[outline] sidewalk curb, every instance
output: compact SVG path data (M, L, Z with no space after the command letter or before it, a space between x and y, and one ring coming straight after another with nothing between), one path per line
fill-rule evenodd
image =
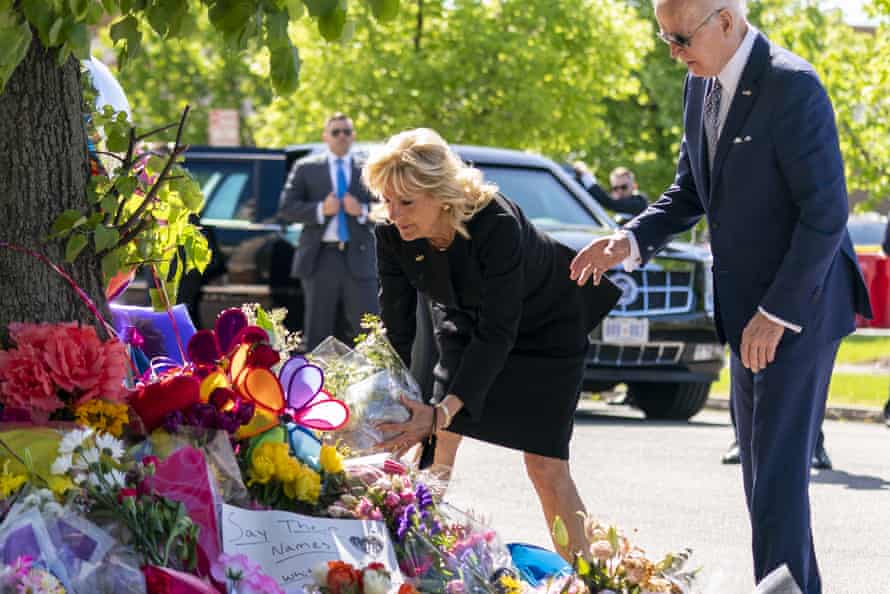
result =
M844 420L883 424L884 420L881 408L872 407L834 406L829 405L826 410L826 418L834 420ZM723 397L709 397L704 408L715 410L729 410L729 398Z

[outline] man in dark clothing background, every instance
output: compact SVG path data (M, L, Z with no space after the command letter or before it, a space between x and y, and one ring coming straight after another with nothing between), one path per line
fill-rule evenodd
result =
M601 206L613 212L635 216L647 208L648 200L646 196L638 192L638 187L633 174L630 170L624 167L618 167L611 172L609 178L611 185L611 195L602 188L595 177L585 163L578 161L573 164L573 169L577 180Z

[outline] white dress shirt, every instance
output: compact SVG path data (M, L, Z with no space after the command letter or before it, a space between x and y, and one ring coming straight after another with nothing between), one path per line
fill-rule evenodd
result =
M332 153L328 150L326 153L332 189L336 195L337 183L337 159L342 159L346 180L347 189L351 185L352 165L352 157L350 153L340 157ZM322 238L323 242L327 243L331 242L335 243L339 242L338 225L338 217L333 215L326 228ZM362 225L367 221L368 211L367 205L361 205L362 213L357 217L357 221ZM325 220L325 216L323 212L323 201L317 205L317 217L319 224L324 224Z
M718 140L726 120L739 83L748 60L758 33L757 29L749 24L746 34L733 56L717 76L722 87L721 103L718 118ZM625 271L630 272L639 267L641 260L639 246L633 232L629 230L623 230L618 232L628 239L630 246L630 255L622 263ZM770 320L781 325L794 332L798 333L802 332L802 327L783 320L758 307L758 311Z

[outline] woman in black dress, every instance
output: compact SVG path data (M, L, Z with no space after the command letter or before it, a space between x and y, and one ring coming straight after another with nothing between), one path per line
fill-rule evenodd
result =
M436 433L435 463L451 467L462 435L523 451L527 471L540 499L548 525L559 515L569 527L570 548L559 551L566 556L584 541L583 526L576 512L584 509L568 468L569 445L583 372L588 333L614 305L621 292L608 282L579 288L569 277L569 265L575 252L536 230L516 205L483 180L481 171L465 165L434 130L418 129L397 134L366 165L363 176L369 189L381 199L382 215L389 224L377 226L377 245L382 319L392 344L408 365L415 332L417 290L425 293L432 305L433 325L439 349L432 406L405 401L413 415L407 423L382 427L401 434L383 446L401 452Z

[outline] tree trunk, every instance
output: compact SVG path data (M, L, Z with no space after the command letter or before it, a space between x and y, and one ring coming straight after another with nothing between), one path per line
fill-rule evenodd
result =
M72 266L63 263L64 246L58 242L44 243L53 221L65 209L75 209L86 212L87 202L88 165L79 61L71 56L62 68L58 66L56 51L48 51L40 43L35 32L31 47L25 59L14 72L0 98L0 240L36 250L67 271L104 312L105 305L101 272L91 248L85 249ZM34 257L0 247L0 340L4 340L7 324L14 321L40 322L77 321L95 325L96 320L71 287L54 271Z

